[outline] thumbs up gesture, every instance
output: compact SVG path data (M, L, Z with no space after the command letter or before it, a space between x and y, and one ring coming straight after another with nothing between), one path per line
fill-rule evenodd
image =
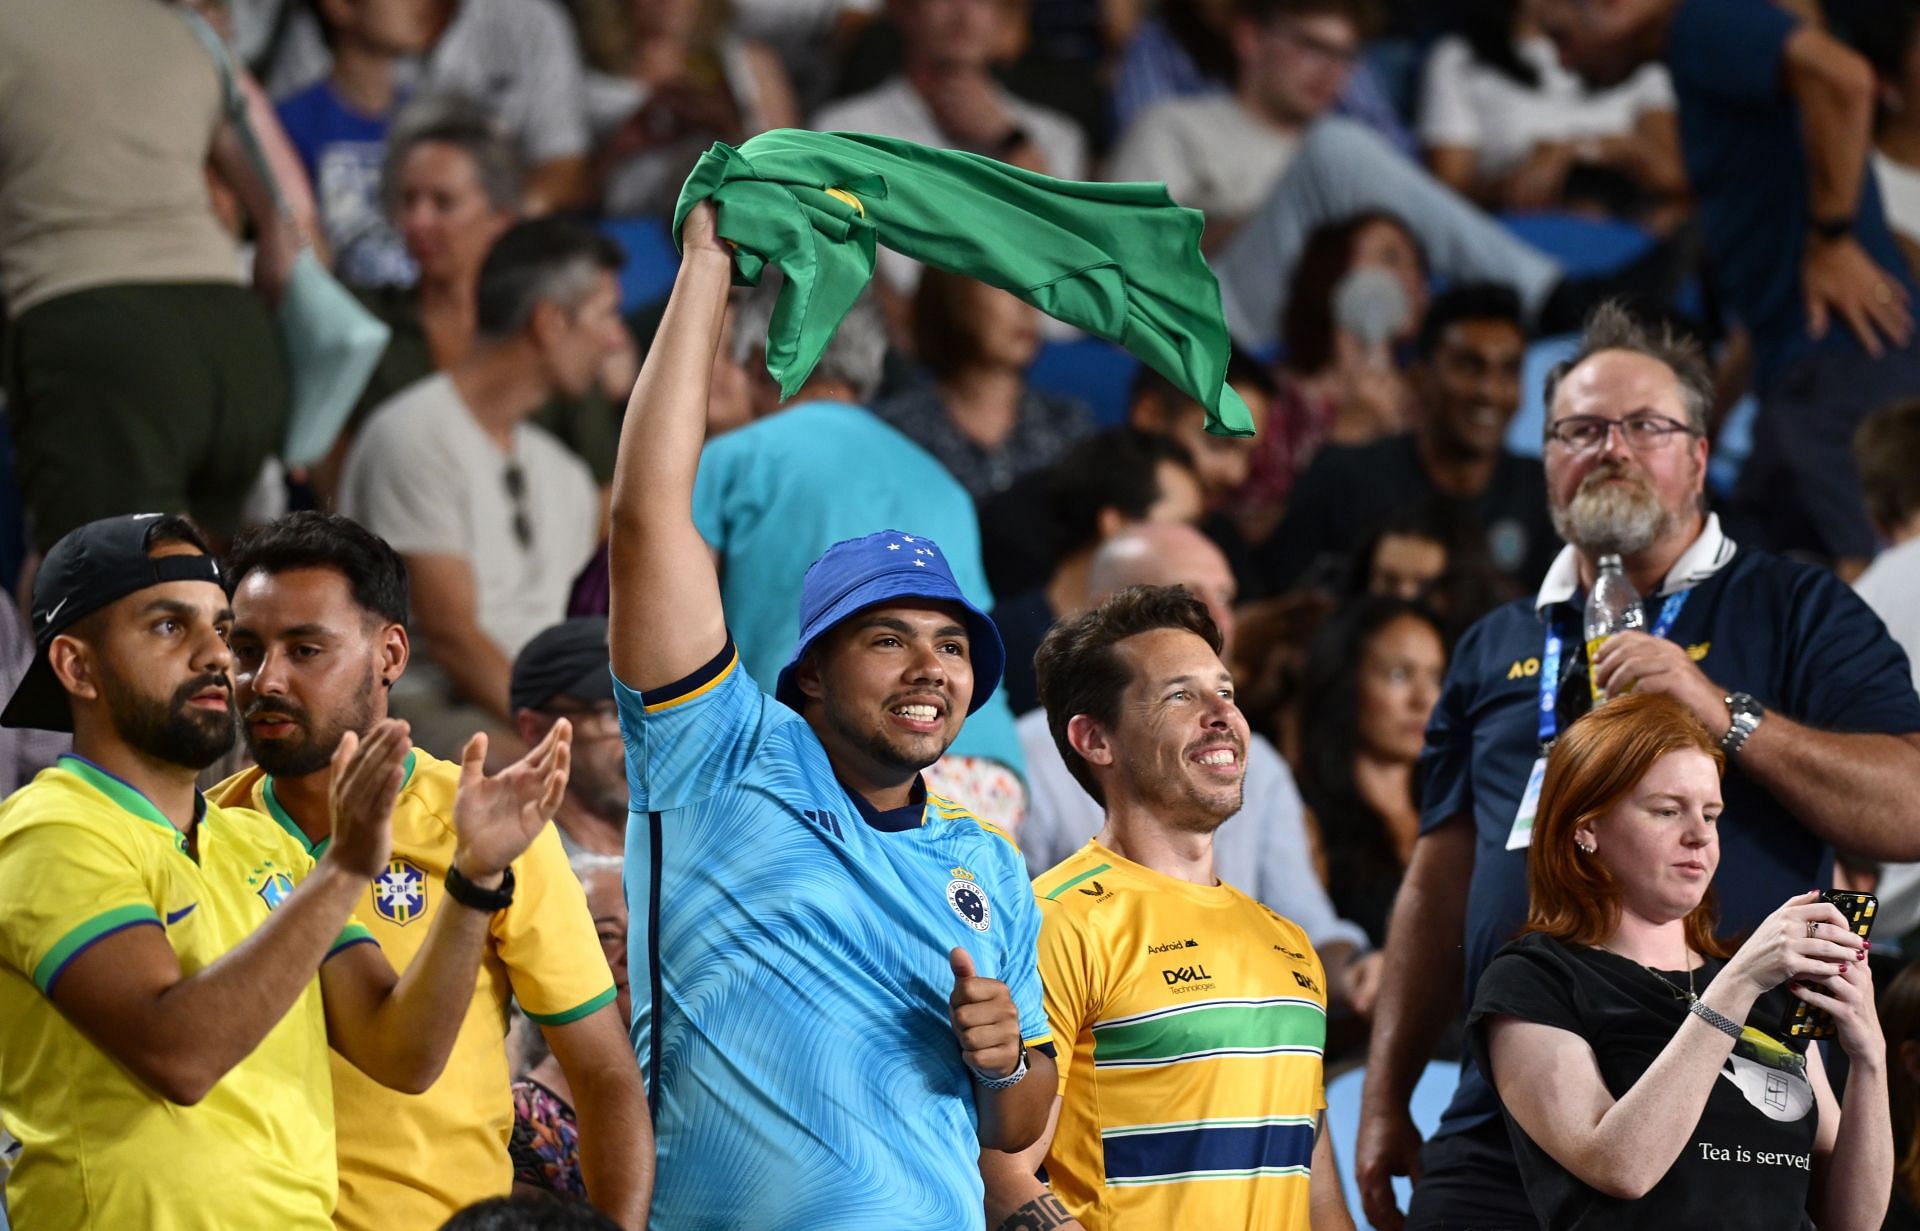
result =
M950 1021L966 1063L981 1076L995 1080L1010 1076L1018 1067L1022 1052L1018 1016L1008 988L1002 981L977 976L972 956L963 948L955 947L949 955L954 984L950 999Z

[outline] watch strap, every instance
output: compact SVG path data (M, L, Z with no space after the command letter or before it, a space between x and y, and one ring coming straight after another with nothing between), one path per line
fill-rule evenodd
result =
M511 905L514 896L515 880L513 869L509 866L504 872L502 882L497 888L489 889L477 885L460 872L456 866L449 865L444 881L448 897L463 906L487 913L494 913Z
M1023 1044L1020 1050L1019 1060L1015 1069L1008 1075L997 1078L989 1077L977 1069L968 1066L975 1082L983 1088L991 1090L1005 1090L1017 1085L1026 1075L1028 1071L1027 1051Z

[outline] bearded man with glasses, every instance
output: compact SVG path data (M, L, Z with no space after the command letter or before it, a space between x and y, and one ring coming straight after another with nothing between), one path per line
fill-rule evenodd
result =
M1639 689L1673 695L1718 738L1727 758L1719 934L1739 936L1808 884L1830 885L1835 848L1880 860L1920 856L1920 831L1908 823L1906 801L1920 768L1920 709L1904 655L1866 606L1830 572L1734 544L1704 505L1710 378L1699 349L1607 305L1590 318L1580 350L1548 377L1545 463L1550 514L1566 546L1535 596L1503 606L1473 626L1460 642L1428 731L1422 762L1422 830L1395 906L1370 1052L1355 1166L1367 1215L1376 1227L1535 1227L1491 1088L1469 1059L1442 1125L1423 1149L1407 1102L1438 1038L1497 950L1519 932L1527 913L1526 847L1546 749L1592 702L1580 624L1598 557L1616 553L1646 604L1650 630L1614 635L1597 652L1593 674L1607 697ZM1403 1221L1390 1184L1394 1174L1418 1175L1411 1211Z

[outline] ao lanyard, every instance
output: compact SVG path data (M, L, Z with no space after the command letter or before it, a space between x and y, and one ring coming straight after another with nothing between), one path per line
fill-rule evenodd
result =
M1557 697L1564 643L1557 621L1549 616L1540 669L1540 694L1538 724L1540 746L1543 751L1557 738ZM1653 636L1663 638L1668 636L1691 590L1681 590L1666 596L1651 632Z

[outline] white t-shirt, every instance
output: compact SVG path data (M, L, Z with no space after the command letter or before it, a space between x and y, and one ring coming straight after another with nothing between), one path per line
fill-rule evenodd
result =
M815 131L864 133L901 139L936 148L952 148L953 143L941 130L929 105L904 77L896 77L869 91L829 104L816 113L810 125ZM1086 146L1079 128L1063 115L1018 98L996 87L1000 103L1029 137L1046 162L1046 173L1059 179L1080 180L1086 176ZM918 285L920 264L883 247L878 258L878 270L892 288L906 293Z
M1200 210L1213 220L1231 222L1249 217L1262 205L1295 156L1299 146L1299 134L1280 131L1249 112L1230 94L1172 98L1145 110L1128 129L1110 157L1105 178L1110 181L1163 181L1177 204Z
M461 0L454 18L422 66L407 59L396 65L396 78L416 95L457 94L486 107L516 142L521 156L530 167L560 158L584 155L588 149L583 59L568 17L552 0ZM312 13L304 8L291 16L284 44L269 70L268 91L277 101L329 75L332 61Z
M1887 220L1894 232L1912 243L1920 244L1920 171L1892 159L1877 150L1873 153L1873 163Z
M1249 744L1243 809L1215 831L1215 875L1299 924L1317 949L1342 941L1364 951L1369 943L1361 927L1338 917L1313 868L1300 797L1286 762L1268 740L1256 734ZM1072 776L1052 739L1045 710L1034 710L1016 721L1027 765L1030 805L1016 836L1031 875L1037 877L1065 859L1104 828L1104 811Z
M1907 653L1916 688L1920 688L1920 539L1912 539L1881 552L1855 583L1856 592L1885 623L1891 636ZM1876 892L1881 904L1877 929L1890 942L1920 926L1920 862L1884 865ZM1892 198L1889 193L1887 201L1892 214Z
M1593 92L1561 65L1550 41L1537 37L1518 42L1519 57L1539 70L1540 85L1531 89L1475 59L1466 40L1452 35L1436 44L1426 64L1419 114L1419 136L1424 147L1464 147L1476 150L1478 171L1492 178L1515 170L1537 144L1627 135L1644 113L1674 110L1675 102L1667 70L1659 64L1645 65L1620 86Z
M340 486L339 509L388 541L401 554L455 556L470 563L476 584L476 622L510 660L534 635L563 619L572 583L598 545L599 492L588 466L541 428L524 423L514 430L512 453L504 453L468 410L447 373L437 373L407 387L373 411L350 451ZM524 475L524 507L531 526L531 545L523 548L514 530L516 502L511 498L505 473L514 462Z

